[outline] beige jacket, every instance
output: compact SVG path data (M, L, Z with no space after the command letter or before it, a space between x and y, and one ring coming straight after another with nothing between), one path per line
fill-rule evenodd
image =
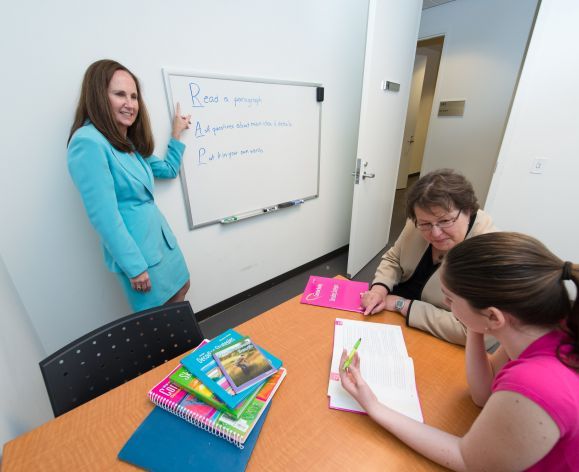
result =
M452 343L464 345L466 341L466 330L464 326L452 313L447 310L441 290L441 284L438 269L433 274L423 288L421 300L413 300L407 315L407 325L416 328L423 330ZM384 284L390 290L399 283L408 280L412 275L428 246L428 242L423 237L412 221L408 220L396 242L383 256L372 283ZM481 210L479 210L472 228L467 234L467 238L497 230L489 216ZM495 343L494 338L487 340L487 347Z

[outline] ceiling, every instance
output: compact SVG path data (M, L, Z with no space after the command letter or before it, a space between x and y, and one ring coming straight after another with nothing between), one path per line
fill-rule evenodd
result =
M447 3L448 3L455 0L423 0L423 5L422 9L424 10L430 8Z

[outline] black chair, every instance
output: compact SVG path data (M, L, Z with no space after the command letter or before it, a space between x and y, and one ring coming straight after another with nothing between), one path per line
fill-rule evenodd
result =
M55 417L61 415L82 404L197 346L204 337L189 302L180 302L143 311L121 318L89 333L56 352L39 363Z

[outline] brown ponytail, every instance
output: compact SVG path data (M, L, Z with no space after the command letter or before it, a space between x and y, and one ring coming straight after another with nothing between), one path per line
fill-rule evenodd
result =
M576 296L566 323L565 330L571 339L573 340L571 352L571 356L574 358L574 362L573 366L577 369L579 366L579 266L568 261L566 261L562 269L562 281L570 280L575 284L576 290ZM571 364L562 359L561 349L560 347L558 354L560 359L569 366Z
M441 276L445 285L453 292L467 300L473 308L482 309L494 306L509 313L527 325L560 327L568 334L569 342L558 348L558 358L568 366L579 369L579 304L577 300L572 304L563 280L572 280L579 291L579 266L564 262L548 250L542 243L531 237L520 233L506 232L497 232L477 236L466 240L449 251L445 257L444 267Z

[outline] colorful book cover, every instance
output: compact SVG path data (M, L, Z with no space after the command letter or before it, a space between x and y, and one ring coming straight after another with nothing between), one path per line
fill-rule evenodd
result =
M363 312L361 305L361 294L369 289L369 283L349 280L315 276L311 275L309 279L300 301L301 303L306 304L333 308L348 311L359 312Z
M236 445L241 448L287 373L285 369L281 369L266 381L258 391L256 396L251 400L238 419L232 418L223 412L217 410L196 397L181 389L171 382L170 378L181 366L177 366L170 374L149 391L149 399L158 406L203 429Z
M230 408L224 403L184 367L180 366L170 377L170 380L182 389L193 394L201 400L217 409L217 410L222 411L238 420L242 413L249 404L254 395L251 395L242 401L234 408ZM228 391L233 394L231 387L227 386ZM257 389L254 389L252 393L257 394Z
M275 374L268 378L258 391L255 397L244 411L238 420L234 420L223 413L219 420L220 425L232 434L236 434L245 440L248 437L254 426L273 397L286 375L286 369L280 368Z
M276 372L270 362L252 342L249 337L244 337L239 341L221 349L215 350L212 354L215 360L235 393L239 393L262 381Z
M252 394L254 389L258 389L259 385L255 386L236 394L232 394L226 390L230 385L212 356L212 352L234 343L244 337L240 334L232 329L223 333L185 357L181 359L182 365L197 378L221 400L230 408L234 408L238 405L240 401ZM268 358L275 369L279 369L282 365L282 361L265 350L260 348L261 352Z

